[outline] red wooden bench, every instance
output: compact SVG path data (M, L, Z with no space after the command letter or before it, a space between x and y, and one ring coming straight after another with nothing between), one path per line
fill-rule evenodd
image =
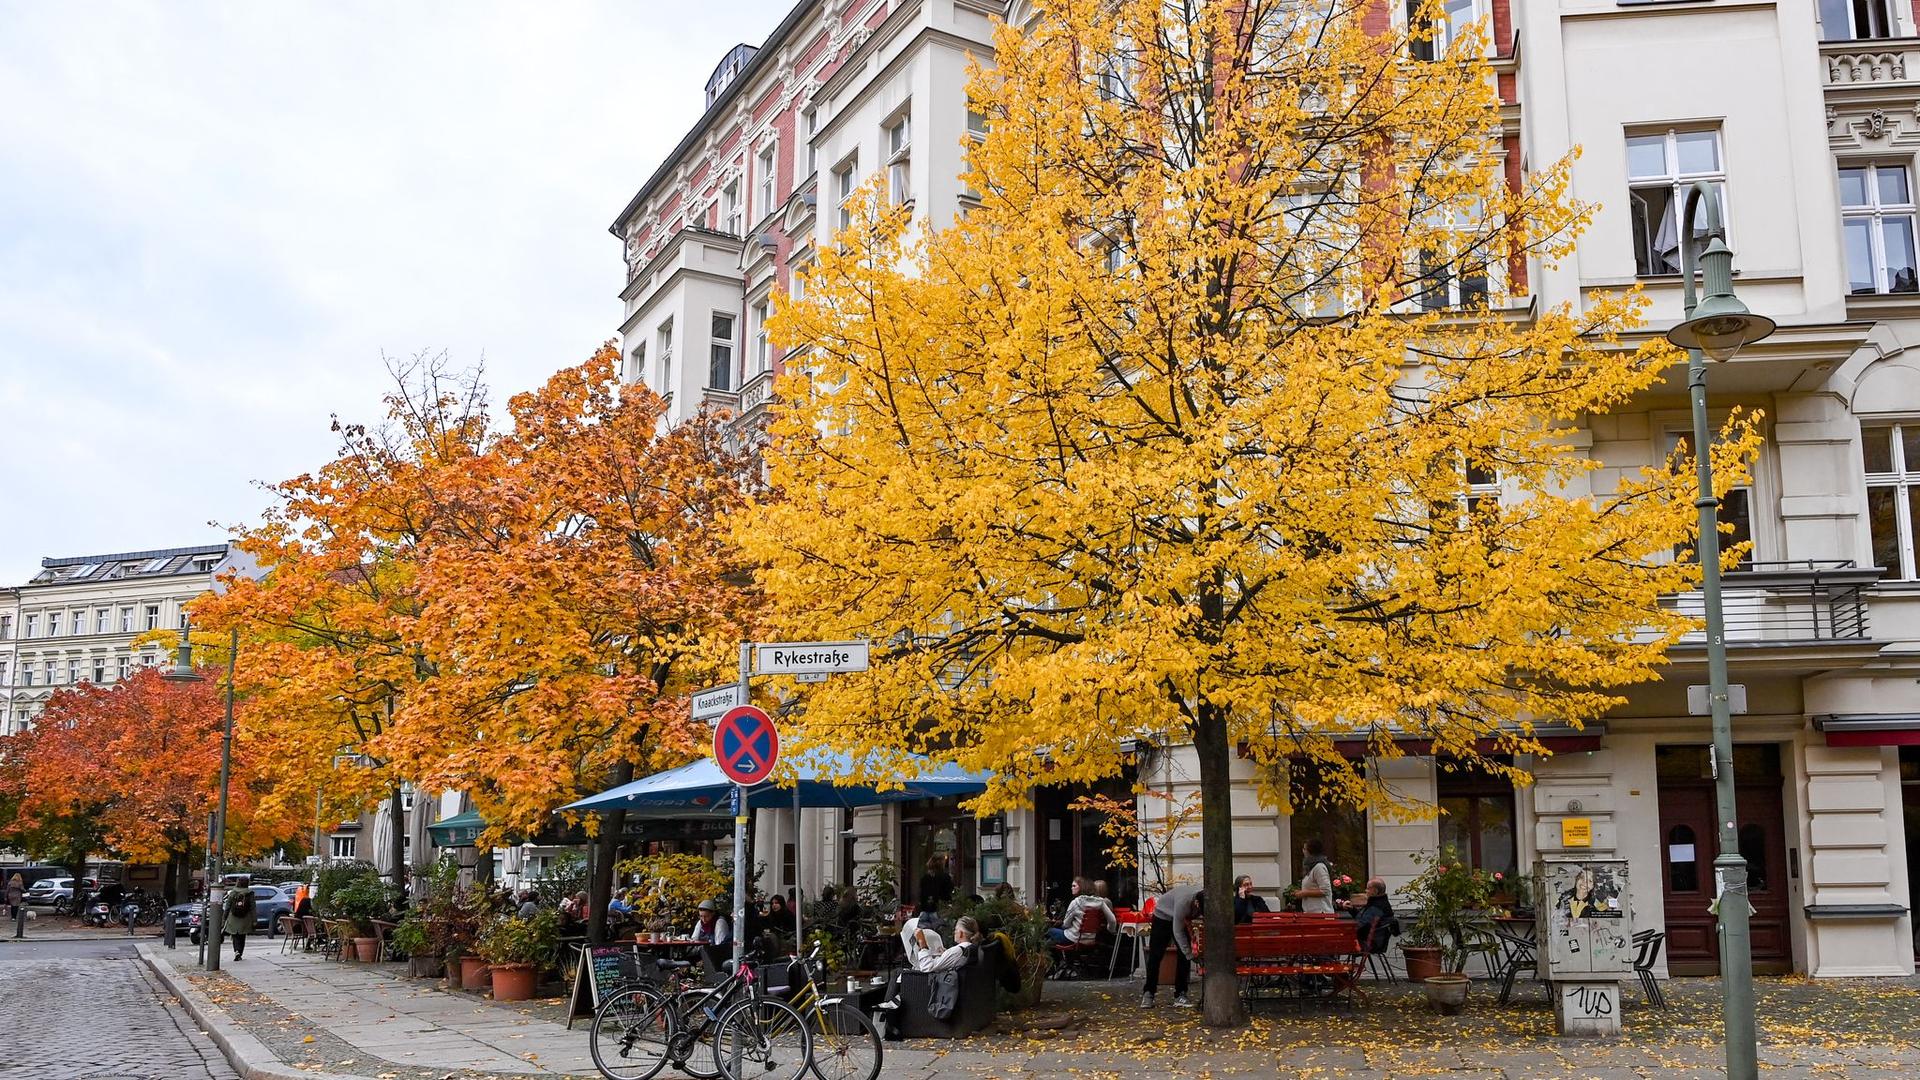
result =
M1293 997L1301 1004L1313 997L1344 998L1351 1006L1360 1003L1359 977L1366 959L1356 940L1354 923L1335 917L1298 915L1234 926L1235 970L1243 996L1250 1001L1258 997ZM1205 928L1198 921L1191 927L1197 948L1201 948ZM1315 979L1323 979L1332 993L1316 994L1311 991Z

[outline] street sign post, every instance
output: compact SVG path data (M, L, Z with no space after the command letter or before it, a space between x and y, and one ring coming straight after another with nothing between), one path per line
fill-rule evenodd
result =
M760 675L821 675L867 671L869 664L869 644L864 641L838 642L796 642L758 643L754 645L754 673Z
M708 721L723 715L734 707L746 703L739 683L731 683L694 693L691 697L691 718L695 721Z

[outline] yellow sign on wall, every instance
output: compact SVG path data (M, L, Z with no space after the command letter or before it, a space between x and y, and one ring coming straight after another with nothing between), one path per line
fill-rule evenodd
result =
M1579 818L1562 818L1561 823L1562 847L1592 847L1592 827L1590 818L1581 817Z

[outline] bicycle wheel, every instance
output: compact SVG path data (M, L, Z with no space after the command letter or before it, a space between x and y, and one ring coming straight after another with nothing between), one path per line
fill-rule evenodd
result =
M713 1043L715 1063L726 1080L797 1080L806 1073L811 1059L812 1041L806 1022L791 1006L778 999L766 998L739 1002L721 1016Z
M866 1014L848 1002L843 1001L830 1006L817 1006L811 1010L813 1020L811 1070L819 1080L876 1080L882 1067L883 1045L880 1033Z
M620 991L609 998L595 1014L589 1033L590 1056L601 1074L614 1080L651 1080L668 1062L668 1049L676 1029L673 1010L658 991L637 987Z
M712 1043L718 1023L705 1012L712 1001L723 1011L727 1005L716 998L711 988L692 988L680 991L673 1004L676 1021L672 1056L678 1069L695 1080L718 1080L723 1074L714 1062Z

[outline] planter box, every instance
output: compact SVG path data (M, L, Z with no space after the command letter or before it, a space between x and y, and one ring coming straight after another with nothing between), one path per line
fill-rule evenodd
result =
M537 971L533 964L500 964L489 967L492 984L492 997L498 1001L523 1001L533 998L537 983Z

